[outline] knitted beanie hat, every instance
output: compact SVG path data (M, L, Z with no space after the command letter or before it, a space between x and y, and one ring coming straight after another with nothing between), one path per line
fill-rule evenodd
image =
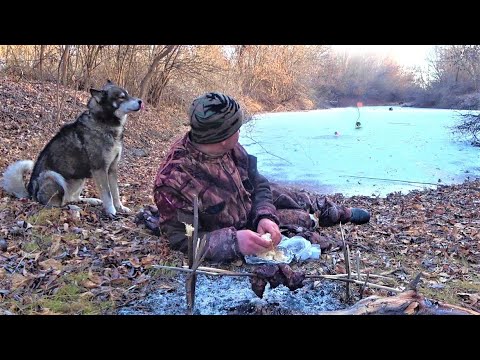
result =
M208 144L221 142L236 133L243 123L243 112L238 103L230 96L217 92L210 92L196 98L193 102L190 108L189 113L191 130L190 133L191 140L197 143Z

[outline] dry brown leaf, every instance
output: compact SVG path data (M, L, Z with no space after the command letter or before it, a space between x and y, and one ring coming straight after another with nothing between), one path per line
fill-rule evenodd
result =
M116 286L122 286L127 285L131 283L129 279L125 277L118 277L120 278L111 279L110 284Z
M154 263L155 257L151 255L147 255L147 256L142 258L141 260L141 264L144 266L148 266L153 264L151 263Z
M103 280L103 278L97 274L94 273L90 270L89 272L88 279L92 281L94 283L98 285L102 284Z
M408 315L414 315L417 311L415 310L419 307L419 303L414 301L405 309L404 313Z
M21 254L23 258L27 259L31 259L38 260L41 254L41 252L36 252L32 253L30 252L20 251L20 255Z
M62 270L63 266L61 262L51 258L38 263L40 264L39 265L42 269L47 270L51 269L58 270Z
M96 283L88 279L84 281L80 283L80 285L88 289L96 288L97 287L101 285L98 283Z
M80 295L79 294L80 298L86 299L90 299L94 298L94 294L92 292L89 291L82 293Z
M57 313L48 308L44 307L40 309L39 314L42 315L62 315L61 313Z
M16 273L11 276L12 285L12 289L15 290L21 287L26 285L31 279L20 274Z
M60 248L61 241L62 239L60 235L53 235L52 238L52 243L50 249L50 256L56 256Z
M133 267L136 268L140 268L138 267L142 266L142 263L137 259L139 258L133 257L128 259Z

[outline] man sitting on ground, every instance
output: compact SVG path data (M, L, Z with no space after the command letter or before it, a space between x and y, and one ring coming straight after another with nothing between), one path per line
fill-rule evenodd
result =
M198 197L199 211L199 237L206 235L208 243L205 258L217 262L231 261L247 255L256 254L267 251L271 246L271 242L260 236L269 233L275 246L281 241L280 227L286 223L294 223L312 227L316 225L309 213L314 213L317 217L319 226L329 226L349 222L360 224L369 222L370 214L365 210L337 205L325 198L312 200L305 198L276 191L274 200L269 181L258 172L256 158L248 153L238 142L240 129L244 120L243 112L239 104L232 97L216 92L211 92L194 99L189 111L190 130L172 145L165 160L159 168L155 182L154 197L158 209L160 231L166 235L172 248L186 252L188 247L185 224L193 224L193 210L194 196ZM277 209L275 203L285 209Z

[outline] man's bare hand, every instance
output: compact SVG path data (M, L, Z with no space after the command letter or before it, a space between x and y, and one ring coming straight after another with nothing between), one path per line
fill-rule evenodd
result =
M257 228L257 232L261 235L265 234L266 233L270 233L274 246L278 245L278 244L281 240L282 236L280 232L280 230L277 224L271 220L267 218L264 218L259 221Z
M272 242L266 239L264 239L257 233L253 231L249 230L237 230L237 239L240 251L244 255L252 255L262 253L269 250L271 247Z

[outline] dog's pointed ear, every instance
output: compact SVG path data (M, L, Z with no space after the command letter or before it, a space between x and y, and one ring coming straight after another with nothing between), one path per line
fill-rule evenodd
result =
M103 92L102 90L99 90L92 88L91 87L90 92L91 96L97 100L97 102L100 102L102 98Z
M113 82L109 79L107 79L107 82L103 85L102 90L106 90L112 87L112 86L116 86L114 82Z

